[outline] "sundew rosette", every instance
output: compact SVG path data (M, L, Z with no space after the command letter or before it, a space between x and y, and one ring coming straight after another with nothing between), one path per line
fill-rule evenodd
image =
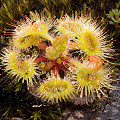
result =
M9 76L10 75L12 77L16 76L15 77L14 79L17 81L22 80L23 83L26 79L28 85L28 83L33 83L34 80L35 82L35 74L37 77L38 73L37 74L36 69L38 69L37 65L36 64L35 62L34 64L34 58L24 59L22 61L20 54L17 50L11 49L5 49L3 52L1 59L1 61L3 65L4 67L5 65L5 70Z
M52 23L51 23L50 19L46 18L42 17L44 18L40 18L40 16L38 15L34 18L32 15L31 18L26 17L26 19L27 20L18 22L18 24L15 29L15 32L13 38L13 46L15 46L15 48L20 49L18 50L25 49L30 46L33 45L37 45L35 46L39 45L40 42L46 40L44 39L51 40L52 40L52 37L48 34L48 30L50 29ZM37 14L36 12L35 15Z
M65 77L64 79L60 78L58 74L56 78L54 74L54 73L51 72L51 75L48 75L48 77L45 81L44 79L44 82L39 85L36 91L38 97L39 97L44 101L48 102L49 103L53 103L51 104L61 102L63 99L64 101L68 100L73 99L71 98L75 97L75 87L71 81L70 83L70 80Z
M101 95L105 95L103 88L112 89L116 89L111 84L112 80L111 73L113 72L109 72L109 69L112 69L107 58L111 58L114 50L112 48L113 44L112 40L107 40L108 36L104 30L99 23L91 19L81 16L70 17L66 15L62 18L55 20L51 20L43 15L40 15L36 13L32 14L30 18L26 17L24 20L17 23L17 26L15 26L15 32L11 38L9 48L3 50L2 57L0 58L4 69L7 74L17 81L27 81L29 90L31 89L32 94L40 99L44 102L53 104L58 103L62 101L68 101L73 100L79 97L79 99L81 102L85 100L86 103L90 101L94 100L95 97L101 98ZM43 76L38 76L43 74Z

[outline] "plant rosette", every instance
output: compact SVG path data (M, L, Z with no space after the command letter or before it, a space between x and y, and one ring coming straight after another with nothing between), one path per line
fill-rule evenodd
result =
M33 90L41 100L52 103L57 103L63 100L65 101L73 98L79 95L80 100L87 98L86 101L87 102L89 97L99 97L100 99L100 94L105 94L102 90L104 87L109 89L113 89L115 88L111 85L112 79L108 76L112 75L105 72L112 68L107 65L110 63L107 58L113 58L112 53L116 50L112 49L113 44L113 40L107 40L108 36L104 30L104 28L101 29L101 25L95 21L91 19L84 18L83 16L79 17L75 15L75 16L71 18L67 15L60 19L55 20L51 20L48 18L40 15L36 13L34 15L33 12L31 18L25 17L25 20L18 22L15 28L14 33L9 41L13 41L9 45L9 49L4 49L2 54L1 61L4 67L5 72L11 76L17 81L22 80L23 82L26 80L28 86L34 86L34 79L38 82L37 88ZM47 77L40 80L39 75L43 75L44 73ZM74 81L76 84L71 83ZM72 77L66 77L70 75ZM62 74L60 73L62 70ZM26 57L29 56L29 58Z

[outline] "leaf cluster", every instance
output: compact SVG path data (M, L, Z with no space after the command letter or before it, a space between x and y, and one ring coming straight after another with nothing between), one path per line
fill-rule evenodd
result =
M112 24L119 24L120 22L120 10L116 9L112 9L112 11L109 11L109 15L108 13L107 16L110 20L109 23Z

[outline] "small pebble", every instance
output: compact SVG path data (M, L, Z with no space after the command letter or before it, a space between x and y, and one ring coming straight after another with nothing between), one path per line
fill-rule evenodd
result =
M66 120L78 120L76 119L72 116L71 116Z
M23 119L16 117L14 117L10 120L23 120Z
M85 116L79 111L75 111L75 117L79 118L83 118Z
M102 120L100 119L102 118L98 117L94 120Z

